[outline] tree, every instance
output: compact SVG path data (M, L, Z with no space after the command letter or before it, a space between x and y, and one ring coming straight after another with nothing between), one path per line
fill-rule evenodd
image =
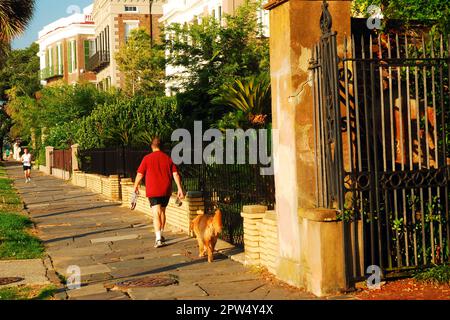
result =
M126 43L121 46L115 57L119 70L125 74L125 92L130 95L134 96L135 94L148 95L163 95L164 91L164 51L159 44L153 44L150 48L149 44L151 41L150 36L144 28L139 28L132 31Z
M175 128L178 128L180 121L180 117L176 110L176 102L174 98L170 97L148 97L136 96L134 97L119 97L113 101L100 105L88 116L81 121L78 128L75 139L82 148L93 148L117 146L148 146L153 135L159 135L164 138L169 138Z
M10 129L11 125L11 120L9 116L7 114L5 110L3 105L0 105L0 161L4 160L3 159L3 152L4 140L8 133Z
M6 101L6 106L3 106L1 112L2 130L0 130L0 141L3 141L9 133L12 139L21 135L21 125L17 126L19 120L23 115L22 111L28 108L33 108L35 101L34 96L36 91L40 89L40 82L38 73L39 69L39 58L37 57L38 47L36 43L27 48L10 51L0 71L0 100ZM27 119L27 125L29 129L33 119Z
M16 37L22 33L31 19L33 14L35 0L2 0L0 3L0 42L9 42L15 37Z
M450 31L450 1L434 0L353 0L353 9L354 15L367 17L371 14L366 11L370 5L376 5L381 8L384 16L387 20L394 19L402 20L405 24L411 21L416 21L431 25L443 31Z
M213 103L229 107L234 111L227 114L218 124L219 128L235 128L237 127L245 129L257 127L263 127L271 122L270 116L271 114L271 91L270 78L266 73L259 77L253 76L246 80L237 80L232 84L228 84L224 85L223 89L218 98L214 99Z
M261 1L249 1L237 8L235 15L226 15L222 25L212 17L203 17L201 22L183 25L173 23L164 30L168 55L168 64L179 69L178 73L171 78L175 84L172 89L177 92L178 103L183 115L187 120L186 127L195 120L201 119L212 124L223 117L228 110L226 106L212 103L212 100L220 94L224 85L233 83L237 79L243 80L252 76L256 76L269 71L269 52L268 39L263 36L263 29L258 20L257 11Z

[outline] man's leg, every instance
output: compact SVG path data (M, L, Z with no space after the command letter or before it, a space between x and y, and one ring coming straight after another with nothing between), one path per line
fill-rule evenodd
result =
M161 218L161 205L157 204L159 205L156 205L152 206L153 216L153 221L156 238L156 241L161 240L161 229L162 225Z
M164 234L163 236L164 232L166 223L166 216L165 211L166 213L166 207L161 207L160 217L161 227L161 235L163 242L165 241Z

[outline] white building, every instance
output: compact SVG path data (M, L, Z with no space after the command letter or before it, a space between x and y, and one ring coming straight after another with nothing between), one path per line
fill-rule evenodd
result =
M218 21L222 22L225 14L233 14L239 6L243 4L246 0L167 0L163 6L163 16L159 19L164 25L168 25L176 23L180 24L191 23L197 21L203 17L208 16L215 17ZM269 35L269 12L261 8L258 12L259 18L264 28L264 35L268 37ZM183 71L178 68L168 65L166 68L166 75L169 76ZM170 88L177 84L169 81L166 85L166 94L171 95L172 93Z
M91 5L83 9L83 12L73 14L67 17L58 20L46 26L39 32L38 37L39 50L41 77L43 84L49 84L58 80L63 80L65 83L72 84L82 80L95 82L95 75L91 72L86 71L86 64L92 50L92 46L95 35L95 25L92 16L93 5Z

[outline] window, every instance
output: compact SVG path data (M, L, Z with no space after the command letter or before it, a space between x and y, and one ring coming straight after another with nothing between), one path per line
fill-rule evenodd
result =
M130 21L125 23L125 42L127 42L130 35L131 31L138 28L139 26L139 21Z
M125 12L138 12L138 10L136 6L125 6Z

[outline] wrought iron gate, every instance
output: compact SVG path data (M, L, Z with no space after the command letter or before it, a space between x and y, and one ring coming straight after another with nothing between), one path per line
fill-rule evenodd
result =
M359 38L342 36L343 54L338 54L338 35L331 31L331 17L325 0L321 21L322 37L313 50L311 65L315 111L317 174L318 206L337 209L344 224L345 242L350 244L346 251L352 253L347 269L353 279L358 278L358 264L362 261L362 266L379 265L386 275L389 271L400 270L449 261L450 226L449 217L449 144L450 72L450 38L436 33L423 34L413 31L396 34L373 33ZM358 260L357 251L362 251L362 259ZM362 240L361 250L357 241Z

